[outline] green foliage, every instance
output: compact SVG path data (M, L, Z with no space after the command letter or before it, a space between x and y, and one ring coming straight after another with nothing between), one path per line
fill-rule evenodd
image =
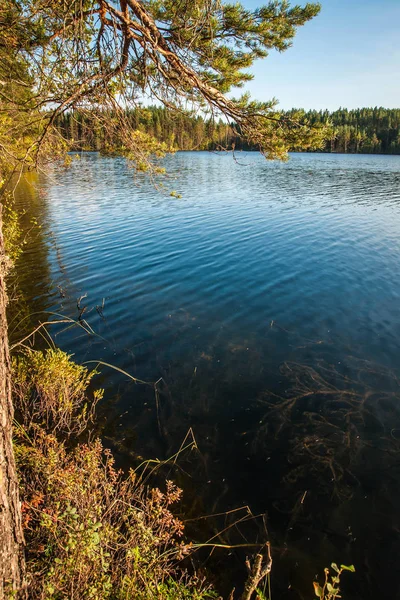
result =
M171 578L170 577L167 581L157 586L157 597L163 600L204 600L218 598L218 594L214 591L210 589L196 589L196 587L188 586L186 581L177 581Z
M400 153L400 109L365 108L351 111L341 109L332 113L325 111L309 111L295 110L279 113L280 118L299 123L298 126L281 133L285 138L281 143L281 149L287 148L291 151L314 149L327 152L372 153L383 153L396 154ZM223 149L250 150L259 149L256 145L250 144L244 140L235 124L229 124L221 119L210 119L187 112L176 114L163 107L150 106L145 109L141 108L127 113L126 118L133 127L164 144L164 150L214 150ZM115 132L115 138L104 128L94 128L95 119L89 110L84 113L73 112L65 114L56 121L57 127L65 138L72 141L76 149L84 147L93 150L103 150L105 143L110 147L118 148L120 144L119 133ZM272 142L276 148L279 143L279 137L272 128L270 133ZM307 134L310 140L307 145Z
M78 365L72 361L70 356L58 349L48 349L44 352L27 349L23 354L12 360L15 407L20 415L21 421L25 426L35 423L42 425L53 432L60 432L65 436L81 433L92 419L96 403L100 400L103 394L103 390L97 390L92 393L92 401L88 400L87 389L96 371L89 372L85 367Z
M210 10L210 3L203 0L179 2L152 0L145 3L154 19L168 28L168 41L181 49L189 45L193 58L197 59L200 68L198 71L207 83L214 86L223 93L228 92L232 86L239 87L253 77L246 70L252 65L255 59L267 57L269 49L284 51L289 47L298 27L303 25L319 13L320 4L308 4L303 8L299 6L290 7L288 0L272 2L253 11L245 8L239 3L228 3L212 2ZM203 21L198 20L200 15L205 15Z
M331 113L327 111L310 111L303 114L313 126L325 125L329 128L324 150L330 152L361 153L377 153L400 154L400 109L387 109L380 107L373 108L363 108L352 110L340 109ZM292 110L287 114L291 116Z
M40 76L32 70L28 54L35 52L39 45L44 43L42 23L31 18L26 7L13 0L3 0L0 4L0 180L9 176L15 169L30 168L38 163L39 158L38 154L39 146L42 155L50 155L53 159L66 151L66 146L59 136L52 132L39 144L44 132L45 123L40 109L42 102L36 86Z
M355 569L353 565L347 566L342 564L339 569L336 563L332 563L331 566L333 573L326 567L324 571L325 575L325 580L322 586L316 582L313 583L314 587L315 595L322 600L334 600L337 598L341 598L340 593L340 578L343 572L346 571L355 572Z
M23 220L26 215L26 211L18 211L15 205L12 193L8 189L4 189L1 197L2 205L2 231L4 242L4 247L9 269L13 267L22 254L24 247L27 243L30 236L33 230L41 229L36 218L31 217L28 223L23 224ZM2 182L0 181L0 189Z

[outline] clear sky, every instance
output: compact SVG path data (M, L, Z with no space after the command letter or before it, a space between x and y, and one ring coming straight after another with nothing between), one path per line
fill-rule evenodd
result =
M272 52L265 60L259 61L253 66L254 80L245 87L255 99L266 100L275 97L280 101L279 106L284 109L295 108L335 110L340 107L355 108L369 106L383 106L389 108L400 108L400 0L321 0L322 9L319 15L299 29L291 48L283 53ZM263 0L242 0L242 4L249 8L255 8L263 4ZM291 4L305 5L306 0L293 0Z

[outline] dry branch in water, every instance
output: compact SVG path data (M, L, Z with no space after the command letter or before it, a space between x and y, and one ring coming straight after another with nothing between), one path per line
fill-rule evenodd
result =
M247 558L246 564L249 574L241 600L250 600L253 594L264 579L269 576L272 568L272 560L269 541L266 545L267 554L266 558L262 553L256 554L252 566Z

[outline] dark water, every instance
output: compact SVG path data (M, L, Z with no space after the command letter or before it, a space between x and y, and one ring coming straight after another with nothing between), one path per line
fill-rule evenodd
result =
M354 563L358 574L344 577L345 598L400 598L396 566L400 553L400 385L400 157L294 154L287 164L268 163L257 154L238 153L236 163L229 154L181 153L166 161L171 177L162 193L146 181L136 182L124 161L86 154L68 170L56 169L45 181L31 179L21 184L17 199L26 209L26 225L33 214L44 226L31 241L19 269L20 284L28 301L26 310L39 312L35 319L50 318L40 311L51 311L81 319L97 334L89 336L77 327L56 326L52 331L58 344L81 361L100 359L151 383L160 379L157 398L152 386L137 385L117 371L104 366L98 384L107 387L106 399L100 410L104 437L124 465L138 456L166 458L178 450L191 427L199 449L183 453L171 475L185 487L185 517L192 535L204 541L227 529L213 541L226 544L261 543L270 538L274 556L273 586L276 598L312 598L312 579L332 562ZM217 551L206 561L222 590L243 579L244 550ZM230 527L245 511L198 521L200 514L221 513L245 505L261 517ZM12 321L16 340L23 330L22 312ZM168 195L174 189L182 198Z

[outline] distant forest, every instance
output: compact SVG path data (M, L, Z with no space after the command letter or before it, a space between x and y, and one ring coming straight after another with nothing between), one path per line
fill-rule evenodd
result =
M329 134L323 152L400 154L400 109L388 109L375 107L354 110L340 109L334 112L324 111L301 111L302 119L313 125L323 124L329 126ZM179 150L208 150L225 149L250 150L257 149L244 143L234 126L220 120L206 120L201 116L193 116L183 113L172 113L165 108L151 106L144 108L139 108L126 114L126 118L139 131L155 138L169 147ZM97 126L96 113L84 112L66 113L58 118L57 124L60 131L65 138L73 142L73 150L111 150L121 143L114 138L113 128L108 129L103 126ZM282 113L290 117L292 110ZM110 122L114 119L110 113Z

